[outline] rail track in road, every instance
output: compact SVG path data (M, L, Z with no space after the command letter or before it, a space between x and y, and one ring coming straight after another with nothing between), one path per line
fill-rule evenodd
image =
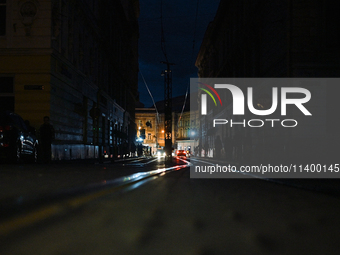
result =
M87 203L104 196L117 192L125 192L134 189L167 173L188 167L190 163L186 161L182 160L180 164L148 171L142 171L109 180L105 180L89 184L85 186L64 189L54 192L43 194L12 197L5 198L0 201L0 238L27 227L54 217L65 215ZM133 160L119 162L127 167L143 167L156 161L157 158L141 158Z
M51 198L50 204L48 201L16 213L13 217L7 216L1 226L5 231L0 237L0 255L40 255L81 254L85 255L102 254L189 254L197 255L208 254L252 254L260 255L283 254L339 254L338 236L340 207L338 198L317 192L295 188L255 178L239 179L191 179L187 162L180 162L176 160L175 168L158 167L156 172L143 175L146 169L152 170L155 162L145 165L144 171L136 165L137 172L123 175L116 178L106 178L104 183L95 182L103 187L93 187L84 193L75 193L58 198ZM101 171L117 171L124 174L132 165L125 169L120 169L117 164L113 167L101 165L90 172L104 176L111 176ZM114 180L125 183L119 186ZM86 176L89 170L80 173ZM189 162L195 164L193 157ZM10 229L5 229L7 223Z

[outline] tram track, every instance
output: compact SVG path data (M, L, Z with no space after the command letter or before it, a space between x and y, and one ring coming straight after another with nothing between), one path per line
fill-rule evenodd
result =
M4 237L14 232L55 217L65 215L82 206L95 200L108 195L120 192L126 192L134 189L167 173L188 167L189 161L182 165L175 165L170 167L157 169L143 172L139 172L110 180L90 184L86 186L67 189L42 195L23 196L7 198L0 201L0 238Z

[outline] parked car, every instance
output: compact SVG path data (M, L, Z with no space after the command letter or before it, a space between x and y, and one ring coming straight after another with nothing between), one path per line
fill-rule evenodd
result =
M0 112L0 161L9 160L15 162L19 162L24 159L29 159L34 162L37 162L37 157L38 141L35 135L30 132L24 122L21 116L12 112L7 111L5 112Z

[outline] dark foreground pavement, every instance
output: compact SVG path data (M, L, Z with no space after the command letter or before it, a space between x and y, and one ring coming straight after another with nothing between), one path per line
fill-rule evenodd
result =
M115 189L100 193L92 193L84 196L86 203L77 198L66 199L50 205L38 214L43 220L7 235L2 235L0 242L0 254L48 254L57 255L64 254L190 254L194 255L223 254L340 254L339 230L340 224L340 205L338 197L319 192L297 188L257 179L190 179L188 168L182 168L131 184L119 190ZM42 217L50 210L61 210L51 217ZM28 219L19 216L11 224Z

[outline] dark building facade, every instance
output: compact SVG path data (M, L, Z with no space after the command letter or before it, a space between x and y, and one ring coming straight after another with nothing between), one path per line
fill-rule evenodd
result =
M231 1L221 0L215 19L210 23L205 35L196 63L200 77L337 77L339 73L339 19L338 15L339 7L332 1L309 0L247 1Z
M49 115L56 132L56 137L52 149L53 159L68 159L97 157L105 154L108 157L114 157L129 153L135 140L136 131L134 107L138 94L138 44L139 32L137 19L139 14L139 0L118 0L112 1L76 0L72 1L56 0L43 1L37 0L1 1L1 14L5 14L1 19L0 50L0 86L12 87L0 93L0 97L9 102L8 107L30 121L33 126L38 129L45 115Z
M233 1L221 0L215 19L209 24L196 61L199 77L206 78L233 77L237 78L248 77L258 78L303 77L339 77L340 69L339 46L340 48L339 7L335 2L316 0L289 0L267 1L263 0L249 1ZM302 129L291 129L278 132L271 128L254 129L247 127L232 128L228 127L212 128L212 121L216 114L212 111L205 116L201 116L200 145L206 144L210 155L213 156L214 141L217 134L223 139L225 157L233 161L260 161L265 158L280 159L294 159L294 155L301 155L302 151L308 152L315 148L313 141L317 139L324 141L314 151L314 156L319 156L323 148L327 148L327 140L339 139L339 131L329 121L319 128L319 132L306 135ZM330 115L334 115L338 120L337 105L333 104L337 100L329 89L325 91L315 87L312 92L313 96L322 96L326 105L311 105L314 113L326 112ZM268 99L258 96L258 103L263 103ZM232 105L231 97L227 104ZM323 123L320 119L314 123Z

